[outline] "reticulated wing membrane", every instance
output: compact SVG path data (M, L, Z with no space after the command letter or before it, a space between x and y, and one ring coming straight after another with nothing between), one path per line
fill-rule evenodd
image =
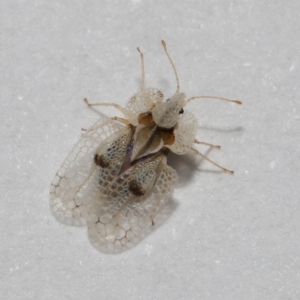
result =
M138 125L138 118L141 113L149 112L156 104L161 103L163 99L163 95L162 92L155 88L148 88L143 91L137 92L129 101L125 107L130 114L128 117L131 123L132 124L136 126Z
M181 117L176 125L174 130L175 140L174 144L166 146L174 153L180 155L186 154L188 150L192 147L196 133L197 125L197 121L193 114L189 113L190 112L185 112Z
M101 251L111 253L120 252L132 246L138 242L143 238L146 228L151 225L157 212L162 208L170 197L177 180L177 175L176 171L166 164L166 155L161 151L145 159L141 159L137 163L115 179L112 183L104 188L101 193L103 197L99 198L98 201L94 201L89 214L88 221L88 228L90 240L95 247Z
M50 196L50 205L53 213L58 220L69 225L81 226L85 225L90 205L93 198L99 193L99 189L107 183L109 179L115 176L121 166L119 162L124 160L129 142L132 134L130 125L125 127L109 119L105 119L99 121L87 131L86 131L81 139L75 146L57 173L51 185ZM96 153L102 160L105 168L98 165L95 161ZM124 145L121 148L119 144Z

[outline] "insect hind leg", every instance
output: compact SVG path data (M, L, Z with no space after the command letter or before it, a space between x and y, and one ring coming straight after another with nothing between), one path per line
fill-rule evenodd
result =
M234 174L234 171L228 169L224 167L223 167L209 158L205 155L200 152L196 149L192 148L190 148L190 152L191 151L195 154L201 156L201 157L217 167L225 172L232 174Z
M215 148L220 149L222 147L220 145L216 145L205 142L199 141L196 139L194 139L194 143L197 144L199 144L209 146L213 148Z

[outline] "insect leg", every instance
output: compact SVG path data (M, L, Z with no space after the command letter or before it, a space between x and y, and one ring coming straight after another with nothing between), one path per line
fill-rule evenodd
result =
M117 121L126 125L130 125L130 123L127 119L121 118L115 116L115 117L110 118L115 121Z
M84 99L85 103L89 106L87 107L98 106L112 106L119 110L120 111L126 116L130 115L129 114L129 112L123 107L118 104L114 103L90 103L87 98Z
M199 141L196 139L194 139L194 143L196 144L200 144L210 146L211 147L220 149L221 147L222 146L216 145L215 145L208 143L200 141Z
M212 164L221 169L225 172L227 172L232 174L235 172L233 171L228 169L221 166L212 160L208 158L208 157L201 153L197 150L193 148L190 148L191 151L195 153L195 154L200 156L204 159L208 161Z

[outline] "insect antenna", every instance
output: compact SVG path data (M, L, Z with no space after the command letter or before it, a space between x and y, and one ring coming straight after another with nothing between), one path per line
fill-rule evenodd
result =
M228 102L235 103L239 105L240 105L243 103L239 100L233 100L221 97L215 96L208 96L204 95L206 96L198 96L192 97L188 99L185 101L183 106L185 106L191 101L197 99L213 99L220 100Z
M141 84L141 90L144 94L145 86L145 73L144 60L144 56L142 52L140 50L138 46L137 49L140 55L141 63L141 73L142 77Z
M166 54L172 66L173 70L175 74L176 82L177 84L176 93L179 93L180 91L180 87L178 75L177 71L173 62L169 54L167 48L166 43L163 39L161 42L164 48Z

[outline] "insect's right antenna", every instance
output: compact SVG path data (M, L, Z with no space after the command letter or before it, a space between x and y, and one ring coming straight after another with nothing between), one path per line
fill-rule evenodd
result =
M185 106L191 101L197 99L213 99L229 102L230 102L240 105L243 103L239 100L233 100L226 98L215 96L195 96L190 98L185 101L183 106Z
M177 86L176 93L179 93L180 92L180 88L178 75L174 64L169 54L166 46L166 43L163 39L161 42L164 48L166 54L172 66L173 70L175 74Z
M145 75L144 60L144 56L142 52L140 50L138 46L137 49L140 55L141 61L141 71L142 75L141 86L141 90L144 94L145 86Z

